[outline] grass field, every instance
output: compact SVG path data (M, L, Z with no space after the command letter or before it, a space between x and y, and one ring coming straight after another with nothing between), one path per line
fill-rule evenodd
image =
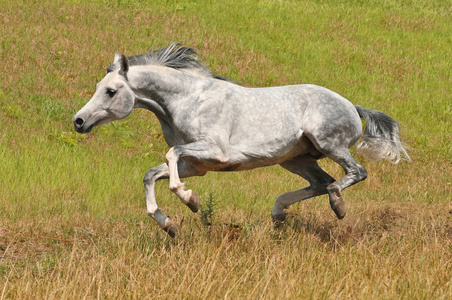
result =
M0 299L417 299L452 299L452 114L451 110L452 80L452 3L448 1L275 1L192 1L98 0L0 1ZM163 162L167 150L156 118L148 112L137 110L126 119L97 128L89 135L75 134L71 122L72 115L88 101L117 51L129 55L146 53L151 46L162 47L176 41L198 49L207 65L216 72L246 86L269 86L302 83L322 85L365 107L382 110L401 123L403 135L413 162L394 165L387 162L370 163L357 156L370 173L367 180L346 190L343 196L349 207L346 219L339 221L329 207L327 195L293 205L283 227L275 229L269 217L276 195L306 186L306 182L278 167L235 173L213 173L185 180L203 199L201 212L194 215L168 190L166 182L158 183L156 193L160 206L180 224L180 237L171 240L145 213L142 179L147 169ZM340 177L343 171L331 161L324 160L320 163L334 177Z

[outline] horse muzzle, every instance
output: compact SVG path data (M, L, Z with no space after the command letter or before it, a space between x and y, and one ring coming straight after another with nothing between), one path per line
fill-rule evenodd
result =
M116 119L110 117L107 111L101 111L93 113L78 113L73 117L72 122L73 122L75 131L82 133L89 133L96 126L111 122Z
M88 133L92 130L93 126L90 126L86 127L86 123L84 119L83 118L74 116L73 121L75 131L79 133Z

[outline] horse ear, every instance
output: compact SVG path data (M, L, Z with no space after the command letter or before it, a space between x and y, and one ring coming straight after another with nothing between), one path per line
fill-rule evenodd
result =
M121 55L121 71L125 73L127 73L129 69L129 63L127 57L125 55Z
M115 55L113 65L119 65L121 59L121 55L119 53L115 53Z

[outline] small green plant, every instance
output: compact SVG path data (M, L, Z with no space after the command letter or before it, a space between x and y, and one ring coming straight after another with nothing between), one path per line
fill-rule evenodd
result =
M210 195L208 199L205 204L201 205L200 213L202 224L205 226L211 226L214 218L214 211L216 206L216 202L215 201L212 193L210 193Z
M85 139L86 137L85 135L81 135L74 132L70 132L62 131L60 132L56 132L51 134L52 137L66 145L67 145L72 147L77 145L79 141Z

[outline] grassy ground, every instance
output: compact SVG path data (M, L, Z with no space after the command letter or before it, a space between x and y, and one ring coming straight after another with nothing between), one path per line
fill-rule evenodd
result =
M156 1L123 0L83 1L0 1L0 299L72 298L229 299L279 298L448 299L452 297L452 185L451 43L451 1ZM164 46L176 40L197 48L212 69L247 86L264 86L303 83L319 84L338 92L356 104L384 111L400 122L413 164L370 163L357 158L368 170L368 179L344 192L349 209L347 217L341 221L336 220L325 196L292 206L285 227L274 229L269 218L275 195L303 187L306 183L278 167L228 174L209 174L202 178L189 178L186 183L204 197L202 212L195 216L168 191L166 182L157 185L157 197L162 208L182 225L179 239L171 240L145 215L142 179L147 169L163 162L166 149L156 118L146 111L135 111L128 119L97 128L89 135L74 134L70 120L73 114L88 101L116 51L129 55L145 53L153 45ZM326 160L320 163L336 178L343 173L338 166Z

